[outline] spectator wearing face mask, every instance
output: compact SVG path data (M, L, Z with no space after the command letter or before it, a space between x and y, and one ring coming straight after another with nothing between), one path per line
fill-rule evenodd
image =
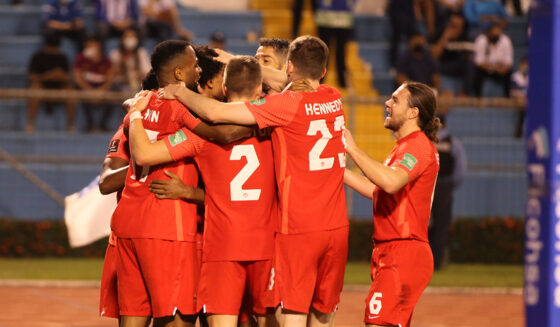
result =
M138 35L134 29L126 29L121 37L119 47L111 51L109 56L111 64L115 71L114 88L118 90L135 92L140 90L141 82L143 78L147 75L151 68L148 54L146 50L140 46Z
M114 70L109 59L104 55L101 43L96 38L89 38L85 43L83 52L79 54L76 58L74 66L74 79L79 89L95 92L103 92L109 90L112 85L114 77ZM107 123L110 117L112 109L111 104L105 104L94 101L90 101L83 104L85 111L87 123L87 132L100 130L104 131L108 130ZM94 124L93 112L98 108L102 109L102 117L99 124ZM99 94L100 99L103 94Z
M396 80L396 84L400 85L407 81L414 81L424 83L437 90L440 90L440 77L438 64L426 47L426 38L421 34L413 34L409 39L407 52L400 57L396 66L397 73Z
M511 71L513 60L513 48L511 40L507 35L503 34L501 24L494 24L485 33L478 36L474 43L474 61L476 66L475 70L474 85L475 96L480 97L482 94L483 86L485 79L491 79L503 85L503 96L509 96L510 92L510 83Z

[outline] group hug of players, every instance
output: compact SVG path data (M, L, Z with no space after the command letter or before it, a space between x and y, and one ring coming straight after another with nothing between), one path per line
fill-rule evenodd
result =
M101 193L119 192L119 201L111 222L112 233L106 255L102 279L100 309L101 315L118 318L120 326L144 327L153 319L154 326L194 326L197 316L205 316L210 327L222 327L253 323L262 326L333 326L342 286L348 250L348 228L344 183L373 200L374 244L371 267L372 283L366 302L365 324L375 326L408 326L416 303L432 276L433 264L427 234L432 197L439 166L438 153L433 144L440 123L435 114L437 105L434 92L424 84L408 82L400 86L386 103L387 117L383 125L394 132L397 144L384 163L375 161L359 148L347 130L340 93L335 88L319 84L326 72L328 48L320 39L303 35L291 42L277 39L262 39L255 57L231 55L177 40L164 41L156 46L151 56L152 72L143 83L144 91L125 103L129 111L122 126L110 142L100 181ZM363 174L346 170L346 154L350 155Z

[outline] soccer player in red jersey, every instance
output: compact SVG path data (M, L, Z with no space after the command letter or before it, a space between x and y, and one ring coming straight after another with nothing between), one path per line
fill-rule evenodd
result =
M196 204L178 200L159 200L148 190L151 180L165 178L164 169L178 176L187 185L196 187L198 183L198 173L192 159L165 165L149 166L137 161L132 160L126 179L122 197L112 217L111 228L118 238L117 247L119 259L117 263L118 283L118 302L123 326L144 326L149 316L153 316L156 325L177 326L194 326L193 318L196 313L195 293L198 280L196 265ZM157 45L152 54L151 62L160 86L182 82L191 87L195 87L199 74L199 69L194 51L188 42L174 40L163 42ZM152 140L165 138L178 130L180 118L188 112L180 103L150 97L148 105L144 112L130 117L130 119L143 119Z
M306 79L315 92L297 92L287 91L250 102L222 103L205 98L178 85L170 85L160 92L160 96L167 98L177 98L204 119L217 123L230 123L248 125L258 124L259 128L275 127L272 135L275 169L281 214L277 228L275 267L275 285L282 308L282 326L306 326L309 312L309 325L328 325L332 322L342 288L348 245L348 225L343 180L345 161L345 151L343 143L344 114L340 94L335 88L320 84L320 79L325 75L328 52L327 46L317 38L303 35L290 44L286 73L290 81Z
M365 322L367 326L409 326L414 307L431 278L433 271L433 259L428 240L428 226L434 189L439 167L439 156L433 142L437 142L437 132L440 126L439 118L435 116L437 104L434 92L428 85L415 82L405 82L396 90L385 104L388 115L384 123L385 128L392 130L397 140L396 145L383 164L375 161L359 148L348 131L344 132L347 145L347 151L365 176L346 170L344 179L346 184L373 200L374 246L371 262L372 285L366 299Z
M256 131L253 137L222 146L207 142L200 146L196 136L189 130L184 128L163 142L150 143L141 122L131 122L130 134L133 155L145 163L156 164L194 156L206 185L203 261L198 296L198 306L208 313L210 326L236 326L241 305L246 291L252 305L252 309L259 317L259 325L264 326L267 305L266 289L269 285L274 247L274 226L278 212L270 130ZM233 58L227 66L224 81L224 89L229 101L249 101L260 97L262 81L260 67L255 58L243 56ZM168 160L162 160L166 155Z

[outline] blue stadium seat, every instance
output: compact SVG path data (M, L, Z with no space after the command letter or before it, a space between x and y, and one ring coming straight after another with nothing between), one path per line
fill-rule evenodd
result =
M516 139L509 137L462 137L461 140L462 141L466 151L469 165L509 165L522 167L526 164L525 142L521 139Z
M494 137L498 137L513 138L518 117L518 111L507 109L458 108L453 108L447 117L447 124L449 129L454 135L461 136Z

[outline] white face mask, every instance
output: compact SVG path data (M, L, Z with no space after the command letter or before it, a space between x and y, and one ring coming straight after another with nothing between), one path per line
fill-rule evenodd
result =
M137 47L138 43L138 39L134 37L128 37L123 40L123 45L126 50L133 50Z
M94 47L89 47L85 49L84 48L83 54L86 58L91 59L95 59L98 55L98 50Z

